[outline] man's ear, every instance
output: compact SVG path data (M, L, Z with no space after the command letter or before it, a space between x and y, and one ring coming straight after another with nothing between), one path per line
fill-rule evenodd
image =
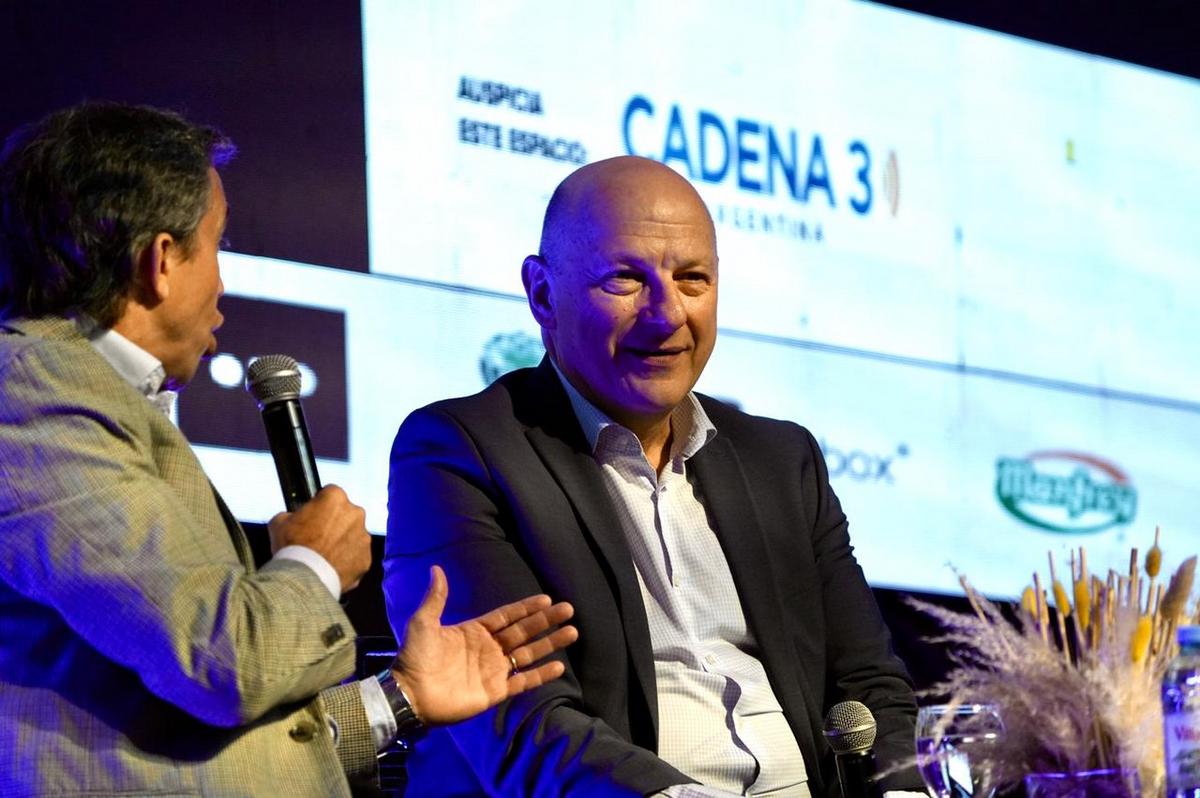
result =
M163 232L158 234L136 256L134 266L135 270L134 281L139 298L144 305L152 306L167 299L169 293L170 279L173 275L175 267L182 253L182 249L176 239L168 233Z
M549 267L544 258L538 255L528 255L522 265L522 278L531 311L535 319L544 330L553 330L556 325L551 286L551 278Z

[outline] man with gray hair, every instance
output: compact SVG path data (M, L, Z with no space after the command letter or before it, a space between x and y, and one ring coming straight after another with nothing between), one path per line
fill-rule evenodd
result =
M420 578L430 586L406 629L398 659L380 677L338 686L354 669L354 632L337 599L358 583L371 562L364 512L332 485L295 512L278 514L269 524L273 558L258 570L244 534L165 411L205 357L215 352L222 284L217 261L228 209L218 169L233 155L233 145L216 131L156 109L92 102L47 117L12 134L0 156L0 492L0 795L97 795L338 796L350 794L348 778L373 775L377 750L428 725L457 721L562 674L561 663L538 661L575 638L572 626L550 630L570 617L571 607L534 595L451 627L439 622L448 591L444 573L435 566Z

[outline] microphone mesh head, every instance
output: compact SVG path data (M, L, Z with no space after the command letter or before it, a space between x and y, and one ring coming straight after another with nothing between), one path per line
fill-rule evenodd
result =
M867 750L872 747L876 736L876 722L870 710L862 703L852 700L838 703L831 708L825 720L823 732L832 750L837 754L853 753Z
M277 401L299 398L301 385L301 374L296 360L286 355L268 355L257 358L250 366L247 371L245 388L255 397L261 407Z

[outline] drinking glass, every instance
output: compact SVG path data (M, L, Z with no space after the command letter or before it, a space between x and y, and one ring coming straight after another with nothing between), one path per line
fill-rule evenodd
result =
M988 749L1004 735L1004 729L997 707L991 704L965 704L961 705L932 705L919 709L916 731L917 765L932 798L991 798L996 790L981 760Z
M1024 781L1027 798L1137 798L1141 792L1138 772L1133 769L1101 769L1068 773L1037 773L1025 775Z

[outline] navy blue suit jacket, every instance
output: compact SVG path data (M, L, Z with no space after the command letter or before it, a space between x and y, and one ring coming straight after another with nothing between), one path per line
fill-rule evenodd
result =
M495 793L507 795L646 794L690 779L657 758L657 703L650 633L634 567L618 518L565 392L548 360L538 367L509 373L478 395L436 403L411 414L398 431L392 451L384 585L391 622L398 633L421 598L411 586L425 584L431 563L445 567L451 586L446 619L455 622L534 592L572 602L581 639L567 651L568 675L463 723L427 736L410 756L408 796ZM855 698L870 707L880 727L876 752L885 763L912 757L915 703L907 671L891 650L890 638L849 543L846 519L832 490L818 445L808 431L793 423L753 417L704 396L699 398L719 433L688 462L689 479L698 484L734 579L760 658L805 759L813 795L820 796L836 781L831 754L820 733L824 713L835 702ZM921 789L914 770L893 777L887 786Z

